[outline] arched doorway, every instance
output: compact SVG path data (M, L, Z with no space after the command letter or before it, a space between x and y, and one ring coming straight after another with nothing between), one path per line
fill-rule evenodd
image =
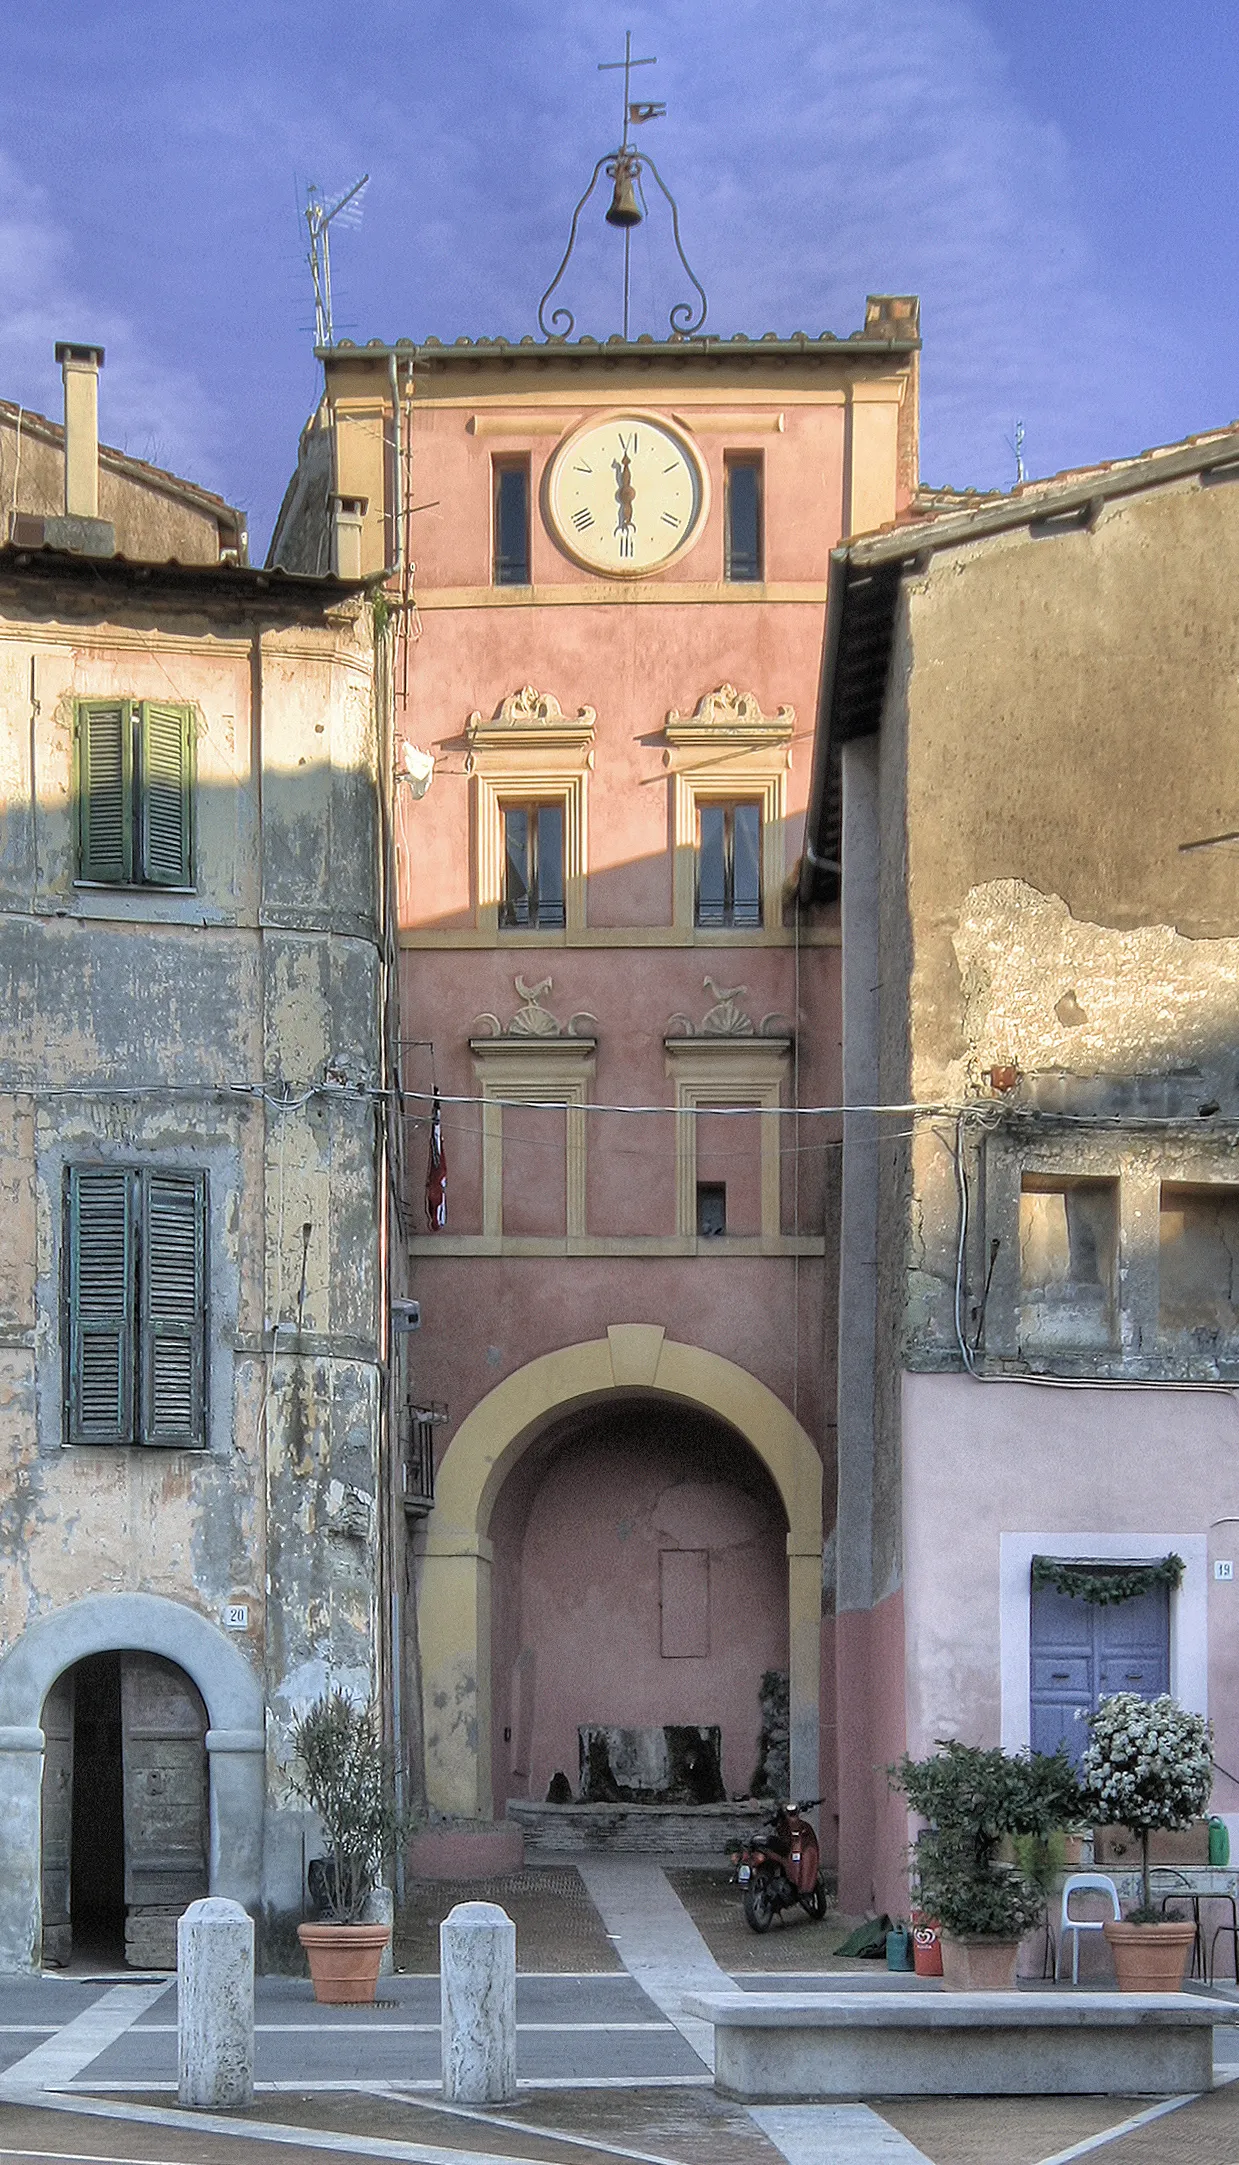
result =
M543 1799L556 1776L591 1801L712 1803L750 1791L761 1752L763 1678L787 1676L786 1516L770 1475L743 1439L715 1417L650 1395L623 1395L550 1424L510 1472L492 1513L492 1758L497 1812L509 1797Z
M185 1670L156 1654L108 1651L87 1656L57 1677L43 1704L42 1723L45 1740L42 1793L42 1953L45 1966L63 1966L74 1953L97 1964L166 1969L176 1964L176 1920L188 1904L209 1892L209 1810L205 1704Z
M210 1722L204 1739L209 1771L209 1893L231 1897L256 1914L261 1895L265 1793L265 1706L261 1683L242 1653L217 1625L184 1603L146 1593L95 1594L38 1618L0 1659L0 1917L0 1974L21 1974L40 1967L42 1940L42 1819L45 1734L40 1722L52 1687L66 1671L92 1655L130 1651L161 1656L192 1679Z
M436 1507L426 1525L420 1562L419 1613L428 1802L438 1811L486 1818L495 1810L497 1784L492 1781L492 1514L510 1473L550 1426L583 1411L638 1395L712 1415L749 1445L770 1476L785 1515L791 1786L798 1795L815 1794L819 1776L821 1637L822 1461L810 1438L781 1401L753 1375L714 1352L668 1339L661 1325L611 1325L605 1337L548 1353L512 1374L474 1408L453 1437L436 1474Z

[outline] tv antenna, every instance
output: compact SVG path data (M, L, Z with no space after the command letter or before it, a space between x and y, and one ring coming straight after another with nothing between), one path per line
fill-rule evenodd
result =
M1023 486L1027 478L1027 473L1024 455L1025 439L1025 424L1023 418L1016 418L1013 425L1013 438L1009 440L1009 446L1014 456L1016 468L1015 487Z
M370 180L367 172L332 202L315 183L308 185L305 218L311 241L307 260L311 269L315 297L316 347L335 344L331 284L329 228L341 215L343 223L353 225L360 223L361 211L360 197Z

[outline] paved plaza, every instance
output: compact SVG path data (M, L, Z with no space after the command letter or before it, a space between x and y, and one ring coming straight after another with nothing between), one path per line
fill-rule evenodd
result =
M519 2097L507 2108L473 2112L445 2106L439 2095L439 1979L429 1972L384 1977L375 2008L317 2008L307 1981L278 1977L257 1981L256 2103L244 2116L184 2114L176 2106L176 1979L49 1974L0 1983L0 2165L277 2165L319 2165L325 2154L393 2160L393 2165L600 2165L620 2157L656 2165L1041 2165L1096 2156L1100 2165L1239 2165L1239 2035L1217 2031L1217 2088L1201 2098L869 2099L846 2105L744 2107L716 2097L711 2084L711 2031L682 2012L686 1991L867 1988L862 1967L726 1971L658 1866L634 1860L594 1859L579 1869L596 1918L589 1958L616 1966L537 1973L523 1966L517 1988ZM781 1952L828 1953L834 1934L787 1933ZM535 1953L547 1943L530 1931Z

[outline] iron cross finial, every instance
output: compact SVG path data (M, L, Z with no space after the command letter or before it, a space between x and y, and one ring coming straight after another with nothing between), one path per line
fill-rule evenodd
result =
M624 69L623 104L623 126L622 149L628 149L630 125L636 120L658 117L665 108L644 105L635 110L630 95L630 79L633 68L657 63L657 55L634 59L631 54L631 31L625 31L625 55L623 60L610 63L597 63L599 72Z

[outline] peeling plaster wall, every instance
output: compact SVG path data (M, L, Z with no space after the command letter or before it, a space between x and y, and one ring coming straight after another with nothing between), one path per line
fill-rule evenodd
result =
M940 554L905 587L883 722L883 861L904 871L882 887L880 968L885 1097L896 1099L902 1043L907 1095L924 1105L970 1108L961 1135L969 1207L962 1322L990 1383L962 1375L953 1311L960 1218L953 1112L918 1120L911 1140L889 1146L880 1194L880 1275L891 1296L890 1383L903 1391L874 1434L877 1469L896 1440L903 1513L905 1668L913 1750L944 1734L997 1743L1004 1616L959 1640L958 1587L996 1585L999 1538L1054 1526L1084 1543L1202 1536L1239 1501L1218 1437L1236 1434L1236 1400L1157 1389L1115 1394L1111 1383L1239 1382L1227 1198L1239 1185L1239 860L1235 746L1239 728L1239 640L1231 591L1239 534L1239 489L1188 482L1102 505L1091 528L1003 534ZM1113 1302L1081 1298L1078 1311L1020 1294L1020 1187L1049 1192L1083 1181L1114 1198ZM1239 1662L1239 1611L1210 1601L1207 1666L1219 1691ZM1071 1393L1017 1382L1039 1367L1075 1380Z
M81 621L75 594L55 619L29 613L19 581L0 589L0 966L8 995L0 1011L0 1333L0 1660L31 1623L91 1593L144 1590L184 1603L221 1628L227 1604L245 1604L249 1629L234 1639L260 1680L268 1711L268 1817L263 1901L276 1950L281 1916L300 1913L305 1815L290 1807L283 1771L291 1715L329 1681L374 1695L385 1643L379 1568L383 1370L382 1122L370 1089L383 1081L379 767L369 614L357 603L319 620L251 622L177 602ZM199 1452L65 1448L61 1314L65 1168L84 1161L205 1168L209 1180L208 1448ZM194 894L75 886L71 744L75 698L122 695L188 702L198 716Z

